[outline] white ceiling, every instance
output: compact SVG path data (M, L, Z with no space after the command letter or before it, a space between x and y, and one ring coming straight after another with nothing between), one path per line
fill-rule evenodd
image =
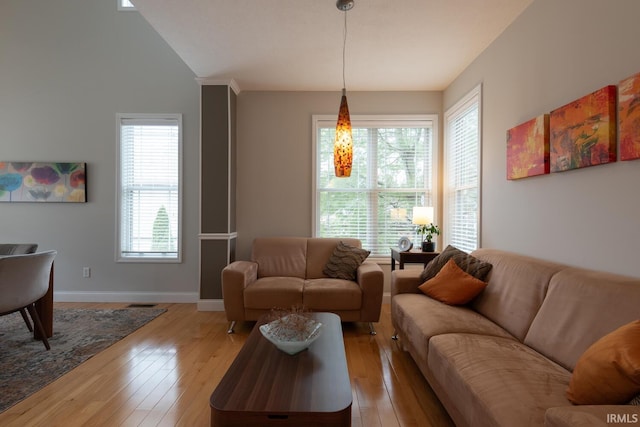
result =
M225 80L234 78L241 90L340 90L342 86L342 53L344 13L337 9L333 0L133 0L140 13L168 43L198 77ZM355 0L355 7L347 12L346 81L347 90L387 91L412 90L443 90L534 0Z

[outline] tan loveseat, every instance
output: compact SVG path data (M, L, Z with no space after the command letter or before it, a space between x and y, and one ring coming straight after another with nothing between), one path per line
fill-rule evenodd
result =
M370 332L375 334L372 323L379 321L383 293L383 271L377 263L365 260L357 269L355 281L328 277L323 271L334 251L341 241L348 245L360 248L361 242L355 239L289 237L275 237L271 238L256 238L252 245L251 261L235 261L223 269L222 276L223 299L226 316L231 323L228 333L232 333L236 321L256 321L261 316L274 308L289 309L295 306L302 307L314 312L332 312L339 315L342 321L357 322L369 322Z
M621 326L640 318L640 279L570 267L497 250L479 249L471 254L493 265L487 279L488 287L467 306L449 306L428 297L418 290L420 270L397 270L392 273L392 294L391 307L392 321L403 348L409 352L457 426L591 426L618 425L624 420L640 426L640 407L628 405L574 405L565 397L572 373L580 356L597 340Z

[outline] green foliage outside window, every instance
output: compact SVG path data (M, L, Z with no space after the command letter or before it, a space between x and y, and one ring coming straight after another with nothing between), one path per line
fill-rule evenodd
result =
M158 209L153 225L152 238L152 246L151 250L154 252L165 252L171 250L171 237L169 216L164 205Z

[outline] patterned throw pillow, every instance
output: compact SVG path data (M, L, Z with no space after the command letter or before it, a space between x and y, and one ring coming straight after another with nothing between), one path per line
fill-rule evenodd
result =
M336 247L333 253L329 259L323 270L323 274L329 277L348 280L355 280L357 268L361 265L370 253L370 251L362 249L340 242Z
M492 268L491 264L480 260L450 245L447 248L427 264L420 276L420 280L424 282L434 277L450 259L454 259L456 263L463 271L484 282L486 277Z
M640 406L640 395L637 395L636 397L631 400L628 404L629 405L631 405Z

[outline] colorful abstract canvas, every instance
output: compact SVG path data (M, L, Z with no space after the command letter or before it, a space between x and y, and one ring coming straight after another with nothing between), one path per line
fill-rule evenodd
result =
M616 160L616 86L610 85L581 98L555 110L550 113L550 154L551 172L558 172L613 162Z
M49 163L27 162L0 162L0 202L86 202L86 163Z
M618 106L620 153L620 160L631 160L640 158L640 72L620 82L618 88Z
M544 114L517 126L507 131L507 180L513 180L550 173L549 156L549 114Z

